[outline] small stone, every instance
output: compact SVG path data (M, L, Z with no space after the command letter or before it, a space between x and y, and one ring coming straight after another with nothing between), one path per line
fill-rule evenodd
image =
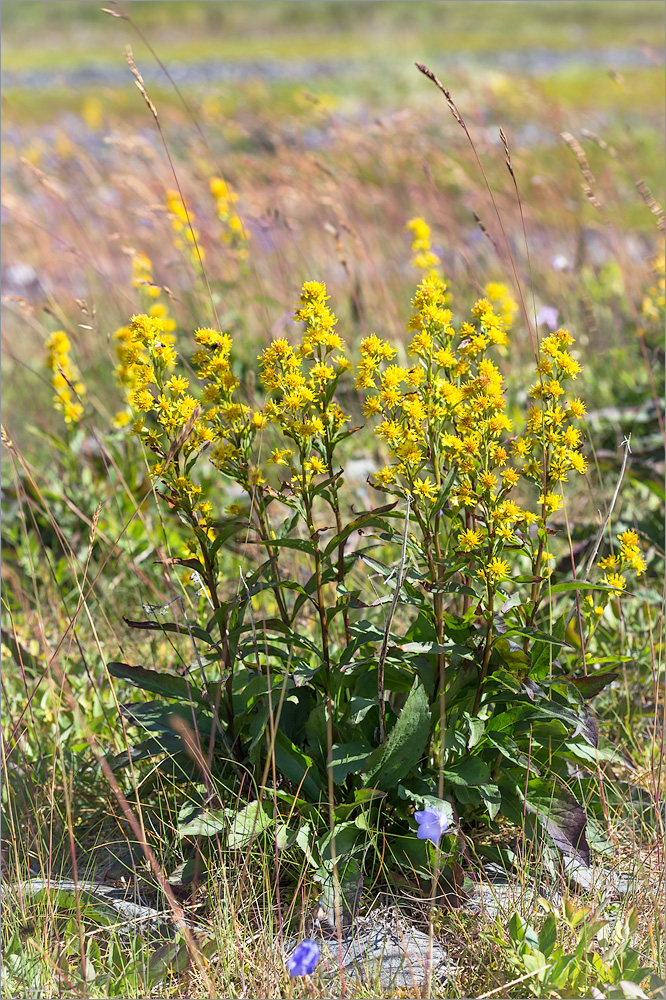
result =
M370 915L358 919L353 929L344 933L342 940L342 970L346 978L388 991L398 989L410 989L420 985L426 980L429 951L429 938L428 934L403 922L397 914ZM447 953L435 937L433 942L432 963L432 982L445 983L456 970L449 962ZM341 972L337 936L328 934L322 947L321 971L329 977Z

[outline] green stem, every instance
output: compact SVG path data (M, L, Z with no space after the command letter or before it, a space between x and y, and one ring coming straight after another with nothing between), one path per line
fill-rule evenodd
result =
M325 442L328 475L333 479L330 490L331 498L331 505L336 521L336 532L339 536L342 532L342 524L337 483L334 479L333 464L333 447L326 433ZM341 540L338 545L337 552L337 580L339 584L343 584L345 580L344 565L345 540ZM352 640L348 609L343 609L343 618L346 644L350 644Z
M319 618L322 643L322 650L326 673L326 690L330 695L331 683L331 670L329 646L329 634L323 590L321 553L319 548L316 529L313 521L311 500L309 496L307 485L303 476L303 498L306 511L308 528L314 549L315 574L317 597L317 609Z
M489 582L488 584L488 621L484 648L484 652L477 690L472 713L473 716L477 715L480 705L483 689L483 685L488 673L489 666L492 647L493 623L494 603L495 590Z
M274 591L279 613L282 620L286 626L290 624L288 612L279 585L281 579L278 562L279 551L270 544L271 529L267 519L267 509L263 496L259 487L253 485L246 480L243 486L249 498L251 511L255 510L259 526L259 533L266 552L271 562L270 575L276 586Z

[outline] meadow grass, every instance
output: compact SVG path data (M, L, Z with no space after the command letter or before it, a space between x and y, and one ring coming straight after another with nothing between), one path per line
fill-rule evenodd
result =
M304 281L325 280L351 358L373 331L396 347L398 364L408 367L410 301L419 279L404 224L424 216L459 316L466 316L489 282L504 282L533 312L550 305L578 341L589 473L568 488L566 510L555 519L554 566L562 579L590 545L622 480L603 543L606 556L618 531L637 529L648 569L623 600L608 601L589 668L617 669L618 677L593 703L605 745L619 752L584 780L595 885L580 897L550 865L548 849L500 816L495 825L474 815L464 830L463 879L469 858L502 858L507 845L526 852L518 897L494 915L432 905L418 878L396 873L382 833L369 829L361 913L381 918L399 905L415 925L431 929L456 962L446 996L524 996L531 959L509 933L514 910L541 926L546 913L529 892L539 877L545 890L590 906L610 923L581 950L589 959L613 945L622 959L631 944L653 976L663 975L663 405L663 255L663 211L663 68L640 67L609 77L604 69L566 68L534 78L462 68L451 89L473 137L473 149L432 84L408 67L392 73L383 46L406 62L440 48L487 51L511 36L516 48L571 46L624 44L628 28L656 47L660 4L538 5L538 17L526 19L519 4L301 5L269 4L259 33L245 4L171 4L187 20L186 45L173 41L175 13L158 4L126 5L165 59L263 59L268 35L275 58L360 58L367 64L325 80L183 87L186 107L164 79L148 91L157 108L161 136L134 82L79 93L8 88L3 126L3 268L19 262L33 269L27 282L9 270L3 298L3 796L3 996L103 997L328 996L423 996L421 981L397 993L321 979L288 981L283 959L285 941L309 935L321 882L293 843L280 854L272 837L236 841L182 832L200 799L175 752L113 772L108 763L136 742L123 705L137 699L136 689L111 676L108 662L142 663L168 677L193 663L192 637L126 627L171 601L174 621L206 622L208 599L176 564L187 538L181 525L155 497L148 451L116 423L127 402L117 379L117 330L157 302L167 308L179 352L190 356L196 327L223 329L234 338L233 372L254 397L259 391L256 358L278 337L293 337L293 311ZM95 5L13 3L9 1L5 69L76 68L93 61L117 66L120 41L138 48L126 22L111 17L101 27ZM26 895L22 881L60 877L134 888L179 928L175 941L138 932L84 893ZM352 508L359 510L381 503L366 478L389 459L386 450L368 427L339 446ZM534 363L526 318L519 315L502 366L508 416L518 420ZM45 359L47 338L62 328L71 346L57 356L69 382L85 384L80 418L64 424ZM220 588L232 594L252 572L253 549L242 539L219 553ZM205 774L207 806L242 811L252 779ZM205 255L202 270L166 201L177 180ZM590 964L575 982L528 985L532 996L586 996ZM238 501L238 490L202 465L201 482L221 509ZM561 945L571 952L580 939L563 903L555 920ZM355 570L349 580L386 600L391 591L380 577ZM281 564L289 580L306 580L299 551L286 549ZM351 386L338 396L356 424L369 423ZM213 176L230 182L239 199L229 205L209 188ZM386 536L375 554L399 568L399 546ZM278 816L281 785L264 778L266 801ZM276 607L261 594L251 602L252 623ZM192 850L205 844L202 873L191 881ZM633 457L621 477L622 440L630 434ZM408 609L398 605L394 632L409 628ZM624 892L608 893L613 875L634 881ZM506 132L520 205L498 130ZM584 148L584 160L560 136L572 132ZM240 218L248 241L234 238L233 218ZM639 924L619 940L635 906ZM363 36L350 9L370 20ZM324 801L312 825L329 823ZM642 988L656 997L659 984L645 977ZM75 18L41 27L65 11Z

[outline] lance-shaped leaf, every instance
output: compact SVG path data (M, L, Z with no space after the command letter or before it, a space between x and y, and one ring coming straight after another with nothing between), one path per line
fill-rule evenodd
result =
M603 673L596 673L580 677L563 677L558 679L563 680L577 688L584 699L589 699L596 696L606 686L616 680L619 676L619 672L615 671L608 671Z
M381 506L370 511L361 512L354 520L346 525L341 532L329 540L324 551L325 556L329 555L354 532L365 527L373 525L386 529L386 525L379 515L384 515L396 508L397 502L390 504Z
M228 836L228 846L232 849L239 850L247 847L255 837L266 831L273 823L273 817L268 813L266 804L256 800L251 802L237 813L231 825Z
M147 620L143 621L137 621L131 620L123 616L123 620L128 627L143 630L174 633L194 637L202 640L211 645L218 645L212 637L207 631L195 625L187 625L171 622L163 622Z
M162 673L140 666L135 666L113 660L107 664L109 672L112 676L120 678L143 690L184 701L191 700L201 702L205 700L199 689L184 677L176 674Z
M113 772L127 766L130 762L135 763L166 753L175 754L182 750L183 744L180 736L173 734L165 734L160 737L152 737L117 754L105 758Z
M420 759L428 738L431 720L428 699L420 680L415 679L405 705L396 723L385 742L373 751L367 761L363 776L365 782L386 790L395 786Z
M535 815L554 843L563 853L578 859L586 865L590 865L590 850L586 837L587 814L584 808L569 792L556 782L532 777L528 783L525 801L527 810Z

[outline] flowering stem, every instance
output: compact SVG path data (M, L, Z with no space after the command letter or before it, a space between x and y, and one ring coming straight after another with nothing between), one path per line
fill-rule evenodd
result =
M531 609L528 624L533 627L540 601L540 579L541 569L546 538L545 539L546 508L544 503L542 510L542 515L544 524L543 533L539 540L537 552L532 565L532 572L534 580L532 584L531 593ZM526 639L526 643L530 640Z
M278 562L278 551L270 545L270 532L266 518L266 505L260 492L257 488L251 495L251 502L256 502L256 507L260 530L266 551L271 561L271 575L276 585L274 593L280 616L285 625L290 625L289 617L280 587L280 574Z
M488 622L487 626L483 658L476 695L472 712L473 717L477 715L480 705L484 682L488 673L490 659L492 647L494 603L495 589L489 581L488 586Z
M384 742L386 734L385 717L386 713L385 696L385 664L387 656L390 628L397 605L402 585L405 563L411 498L408 493L406 500L405 520L400 561L397 574L394 593L385 627L384 635L378 661L378 697L379 719L379 736L380 744Z
M339 536L342 532L342 523L337 484L333 470L333 448L327 433L325 439L327 470L332 480L330 491L330 504L336 520L336 531ZM344 567L344 557L345 541L341 540L338 546L337 555L337 579L339 584L344 583L345 576ZM343 612L343 618L345 633L345 639L348 646L352 642L350 627L349 612L346 608Z
M317 534L312 515L312 503L304 475L303 480L303 497L307 520L307 524L314 550L315 574L317 597L317 609L319 618L322 643L322 651L326 674L326 690L330 695L331 681L331 671L328 626L323 590L321 553L318 545Z

